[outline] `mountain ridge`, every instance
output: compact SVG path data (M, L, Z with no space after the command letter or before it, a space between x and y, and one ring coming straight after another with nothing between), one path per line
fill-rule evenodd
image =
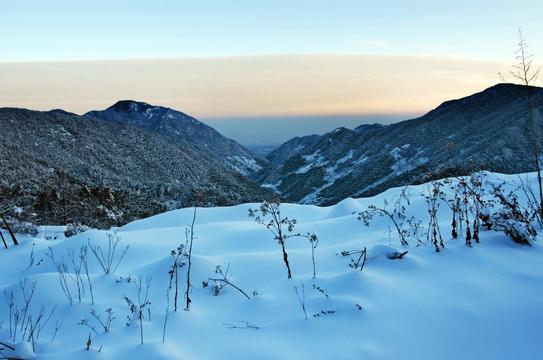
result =
M159 135L144 130L126 122L108 121L75 115L62 111L44 112L13 108L0 108L0 124L3 130L0 134L0 168L4 170L0 181L0 208L8 215L17 220L43 224L65 224L69 222L77 222L100 227L114 226L171 209L193 205L195 192L204 192L208 205L222 206L251 201L260 201L271 196L270 191L260 187L215 159L188 147L171 143Z
M131 100L121 100L104 110L94 110L86 113L82 116L109 121L117 121L126 122L143 129L159 135L176 145L192 148L210 157L218 159L236 171L249 176L267 165L267 161L244 147L235 141L225 137L213 128L182 112L165 107L151 105L147 103Z
M390 187L401 186L420 181L423 174L439 176L438 171L445 173L460 167L465 173L470 163L483 164L491 171L514 173L534 170L532 133L528 118L528 110L525 95L526 87L510 84L499 84L474 94L460 99L446 101L423 116L384 126L363 127L359 131L340 128L328 133L275 167L266 169L260 174L261 183L276 190L289 201L322 205L331 205L347 197L371 196ZM534 87L529 89L532 93L532 103L539 118L543 109L543 89ZM537 124L538 139L543 139L543 127Z

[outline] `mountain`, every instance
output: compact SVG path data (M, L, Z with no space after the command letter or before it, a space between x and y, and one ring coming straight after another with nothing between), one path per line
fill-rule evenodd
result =
M259 201L270 197L271 192L260 187L214 158L186 146L172 143L161 136L139 128L127 122L105 121L89 117L82 117L59 110L42 112L3 107L0 111L0 153L0 168L2 172L0 179L0 210L17 220L43 224L65 224L69 222L78 222L97 227L104 227L123 224L129 221L179 207L194 205L194 192L201 192L205 194L207 205L228 205Z
M261 169L267 163L264 159L245 148L235 141L225 137L209 126L184 113L160 106L153 106L146 103L129 100L123 100L102 111L90 111L83 116L103 120L125 122L159 135L176 145L185 146L193 149L217 160L228 166L232 169L244 175L249 175Z
M339 128L321 137L275 167L266 169L260 175L261 183L275 189L290 201L326 205L335 203L347 197L370 196L391 187L401 186L455 173L466 173L483 166L488 170L505 173L517 173L534 170L533 140L526 96L527 87L510 84L499 84L479 93L461 99L448 101L421 117L386 126L378 125L363 126L353 130ZM543 111L543 88L531 87L530 92L535 115L540 117ZM543 127L537 123L537 139L543 139Z

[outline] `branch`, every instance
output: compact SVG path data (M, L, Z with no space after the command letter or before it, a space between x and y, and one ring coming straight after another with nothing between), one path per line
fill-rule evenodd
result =
M228 280L215 278L209 278L208 281L214 281L218 282L219 281L224 283L233 287L243 294L244 295L250 300L250 297L241 289L235 285L229 282Z

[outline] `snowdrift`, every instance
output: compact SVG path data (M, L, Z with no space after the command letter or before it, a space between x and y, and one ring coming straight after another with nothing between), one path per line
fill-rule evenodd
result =
M230 207L197 209L191 263L190 310L185 310L187 258L182 258L183 266L178 267L178 309L174 311L175 278L170 277L177 248L186 241L195 209L181 209L138 221L107 231L91 230L66 239L60 228L42 227L36 236L19 236L20 246L10 245L0 251L0 288L3 292L0 307L0 348L5 357L48 359L427 359L535 359L543 354L543 249L536 237L531 246L517 245L504 233L481 229L480 242L466 247L464 227L457 240L451 237L451 209L440 199L437 216L445 247L438 252L427 240L428 210L425 185L408 188L407 215L420 221L419 240L409 237L409 246L401 246L397 232L387 217L374 217L367 228L356 216L371 205L392 207L404 189L392 189L373 198L346 200L330 207L281 204L281 215L297 221L293 233L317 233L318 242L315 252L316 278L313 274L310 242L305 237L290 237L285 242L294 278L288 279L280 247L270 231L248 216L248 209L258 209L259 203ZM367 258L362 270L351 266L358 255L343 256L342 251L367 250ZM486 173L488 181L507 181L507 187L513 190L520 177ZM208 279L219 278L218 265L228 281L246 293L250 300L233 286L224 285L216 296L216 286L225 284ZM111 259L110 274L105 273L92 248ZM82 248L87 250L88 278L84 267L80 269L79 292L77 281ZM389 259L390 251L407 252L401 259ZM109 247L111 239L118 242L114 254Z

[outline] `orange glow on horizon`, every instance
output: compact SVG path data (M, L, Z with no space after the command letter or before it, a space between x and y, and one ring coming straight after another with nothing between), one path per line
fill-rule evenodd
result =
M58 108L81 114L91 110L104 109L121 99L130 99L173 108L198 118L327 115L426 113L444 101L469 95L500 82L498 72L507 72L511 67L511 63L466 58L396 55L286 55L122 60L0 63L0 71L3 79L0 85L0 107L21 107L39 110Z

